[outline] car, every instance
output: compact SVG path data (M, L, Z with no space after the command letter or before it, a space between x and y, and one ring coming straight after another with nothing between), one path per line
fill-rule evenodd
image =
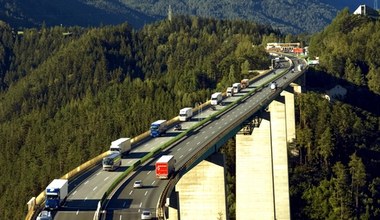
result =
M180 124L176 124L178 125L175 125L174 129L175 131L178 130L178 131L182 129L182 126Z
M152 219L152 215L150 211L148 210L143 210L141 214L141 219L144 220Z
M143 186L143 184L141 180L138 180L134 182L133 187L136 188L142 188Z
M52 220L52 216L50 211L45 210L43 211L38 215L36 219L39 220Z

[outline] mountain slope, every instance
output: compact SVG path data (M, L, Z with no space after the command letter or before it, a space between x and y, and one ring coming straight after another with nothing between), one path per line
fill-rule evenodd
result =
M238 19L249 20L271 25L286 33L300 33L304 32L311 33L322 30L335 16L339 10L346 6L353 10L360 4L366 3L371 6L373 5L372 0L366 0L359 3L355 1L333 2L326 0L322 1L312 0L236 0L238 1L226 0L215 1L207 0L200 1L194 0L179 0L175 1L159 0L69 0L64 2L57 0L48 1L48 0L25 1L17 0L0 0L0 19L10 24L14 27L28 27L39 26L43 23L49 26L57 25L74 26L72 25L87 26L98 26L104 24L119 24L126 21L136 28L140 28L145 24L167 17L167 12L170 4L174 14L181 14L192 15L222 19Z

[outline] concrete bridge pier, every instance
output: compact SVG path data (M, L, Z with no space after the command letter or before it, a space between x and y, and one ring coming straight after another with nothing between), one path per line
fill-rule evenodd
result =
M236 219L279 220L286 220L290 219L289 189L288 170L287 142L295 139L294 94L284 91L281 96L271 102L268 112L263 114L260 125L249 135L236 135Z
M226 189L225 158L223 154L216 153L201 162L182 177L176 185L174 195L177 194L178 203L176 208L169 208L169 219L171 220L176 219L187 220L208 219L223 220L228 219L226 193Z

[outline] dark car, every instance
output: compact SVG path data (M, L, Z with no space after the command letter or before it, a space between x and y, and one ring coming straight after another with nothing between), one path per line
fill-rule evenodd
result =
M175 125L174 128L175 132L177 129L177 131L182 130L182 126L179 124Z

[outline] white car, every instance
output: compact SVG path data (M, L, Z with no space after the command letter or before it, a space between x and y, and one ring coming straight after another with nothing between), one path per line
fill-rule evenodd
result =
M47 211L46 210L42 211L37 217L37 220L52 220L52 216L50 212L51 211Z
M141 180L137 180L136 182L135 180L133 187L136 188L142 188L143 186L142 181Z
M144 220L152 219L152 215L150 211L146 210L145 210L143 211L142 211L141 215L141 219Z

